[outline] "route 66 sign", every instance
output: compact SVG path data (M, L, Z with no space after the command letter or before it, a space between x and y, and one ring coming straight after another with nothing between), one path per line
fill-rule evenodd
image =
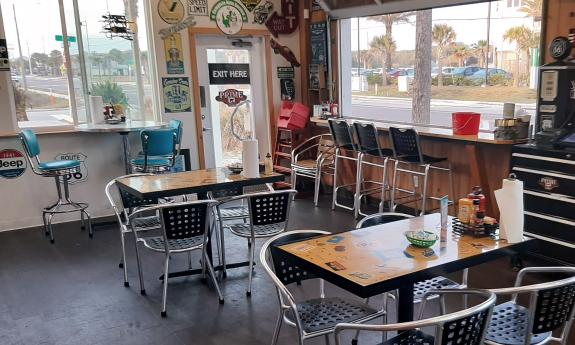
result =
M241 4L233 0L221 0L215 4L211 10L210 14L210 18L212 21L216 21L218 28L224 33L228 35L234 35L241 31L244 22L247 22L247 14Z
M65 177L70 185L86 181L88 177L88 171L86 166L86 162L87 156L82 153L60 153L55 156L55 160L75 160L80 161L80 171L75 173L65 175Z

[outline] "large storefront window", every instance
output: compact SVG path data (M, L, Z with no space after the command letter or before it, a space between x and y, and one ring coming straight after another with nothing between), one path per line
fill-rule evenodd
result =
M429 73L431 77L431 112L424 122L433 125L451 127L451 113L458 111L475 111L482 114L482 129L491 129L495 118L502 117L502 103L511 102L533 114L535 110L537 77L536 67L539 63L539 49L541 21L541 1L522 2L520 6L507 6L507 1L493 1L493 2L456 6L431 10L432 19L431 30L424 30L432 44L430 60L431 68L421 73ZM395 14L350 19L348 25L342 25L342 35L351 35L351 58L342 58L342 73L351 74L351 85L341 92L351 94L351 102L343 110L345 115L377 120L404 122L413 122L412 105L415 69L416 49L417 12L407 12Z
M114 0L102 1L80 0L63 0L65 25L68 36L71 70L67 72L65 51L63 46L62 25L58 0L0 0L12 69L12 80L15 96L19 127L41 127L66 126L86 122L89 117L88 95L102 95L105 103L121 104L129 118L154 120L155 116L150 63L148 56L148 43L143 0ZM119 37L111 38L104 33L103 15L127 15L129 20L132 13L136 17L135 24L130 26L135 32L136 40L129 40ZM91 114L97 118L101 114ZM74 12L75 2L78 8ZM68 78L70 72L73 78Z

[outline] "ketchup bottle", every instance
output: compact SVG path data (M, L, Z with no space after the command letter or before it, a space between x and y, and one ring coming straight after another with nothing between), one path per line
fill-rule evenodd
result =
M482 190L480 186L477 186L473 187L472 192L467 195L468 199L477 200L479 200L479 207L478 211L484 213L485 215L486 205L486 199L484 195L482 194Z

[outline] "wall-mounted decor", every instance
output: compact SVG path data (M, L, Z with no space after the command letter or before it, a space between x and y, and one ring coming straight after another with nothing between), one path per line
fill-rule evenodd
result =
M273 9L273 3L269 1L264 1L254 9L253 14L254 14L253 23L263 25L267 20L270 14L272 13Z
M6 39L2 38L1 40L0 38L0 71L10 71L10 67L9 60L7 44Z
M236 85L241 84L250 84L250 65L246 63L208 63L209 75L209 81L210 85L228 85L232 84Z
M189 15L205 16L209 16L208 4L207 0L187 0L187 4L188 12Z
M125 15L113 15L108 13L107 15L102 15L103 28L103 32L107 38L112 39L115 37L119 37L128 40L133 40L133 32L129 27L135 23L127 21L127 20ZM68 39L70 42L70 35Z
M275 54L278 54L285 58L288 62L290 62L292 67L299 67L300 65L295 55L291 50L289 47L285 46L282 45L273 39L270 39L270 43L271 47L274 51Z
M293 79L280 79L280 81L281 99L291 101L295 99L295 85Z
M171 27L160 29L159 32L160 37L165 40L165 39L169 37L173 34L196 24L196 23L195 19L193 15L191 15L187 17L187 18L180 22L171 26Z
M322 10L322 8L318 1L316 0L312 0L311 10L313 11L317 11Z
M218 28L224 33L228 35L233 35L239 33L241 30L244 22L248 20L246 12L241 4L233 0L219 0L212 8L210 12L210 18L212 21L216 21Z
M86 164L87 156L83 153L60 153L53 158L56 160L76 160L80 162L80 171L76 172L72 174L67 174L65 177L68 181L69 184L75 184L83 182L88 179L88 172Z
M295 71L294 67L277 67L277 77L280 79L293 79L295 76Z
M321 81L322 79L320 65L314 64L310 64L309 67L309 89L312 90L319 90L321 87Z
M184 17L185 12L183 4L180 0L159 0L158 5L158 13L160 17L165 22L169 24L175 24L181 22Z
M246 100L247 100L247 96L242 92L244 91L233 89L227 89L223 91L219 91L218 97L217 95L215 99L215 100L223 103L230 107L235 107L240 103Z
M327 65L327 25L325 21L320 23L316 23L310 24L310 29L311 55L311 64L318 64Z
M271 33L276 37L280 34L290 34L294 32L297 28L299 23L298 6L298 1L294 0L281 0L281 15L275 10L266 22L266 26Z
M24 174L27 166L27 160L22 152L14 149L5 149L0 151L0 177L8 179L16 178Z
M167 74L185 74L184 63L182 59L182 48L181 33L175 33L164 40L164 44L166 63Z
M172 113L187 112L191 111L191 103L189 81L187 77L170 77L166 78L162 78L163 93L164 101L164 111L167 113Z
M248 11L252 12L257 5L258 5L261 0L241 0L242 4L248 9Z

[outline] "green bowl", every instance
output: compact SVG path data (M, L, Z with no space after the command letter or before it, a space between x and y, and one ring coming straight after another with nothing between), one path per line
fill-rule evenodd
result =
M415 246L423 248L427 248L433 246L439 238L437 234L430 232L421 230L419 231L408 231L404 233L405 236L410 243Z

